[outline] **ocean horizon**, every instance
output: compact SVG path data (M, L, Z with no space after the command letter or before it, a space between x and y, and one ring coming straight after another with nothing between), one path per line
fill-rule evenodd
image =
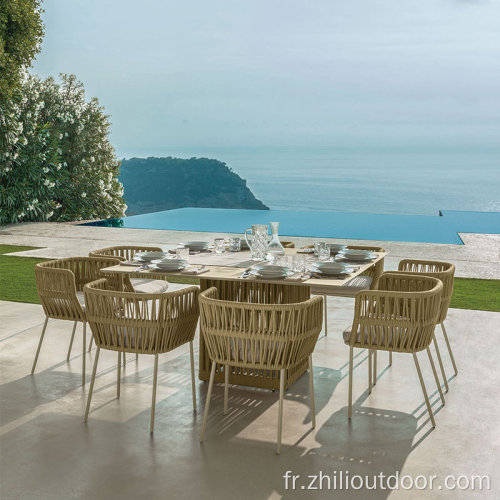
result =
M159 151L121 155L125 157L171 156L184 158L206 157L223 161L238 175L247 180L247 184L256 197L272 209L401 214L438 215L440 210L500 211L500 151L490 150L413 149L409 148L387 149L377 148L367 149L318 147L300 148L278 147L174 148Z

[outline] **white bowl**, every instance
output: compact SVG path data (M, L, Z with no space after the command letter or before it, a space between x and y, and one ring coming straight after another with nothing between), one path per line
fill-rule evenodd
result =
M260 264L253 266L252 269L262 275L273 275L283 273L287 273L290 269L289 267L283 266L274 265L266 264Z
M157 266L158 268L163 269L173 270L176 269L180 269L186 266L187 265L187 261L182 259L159 259L157 260L153 260L151 263Z
M146 262L150 262L156 259L161 259L166 258L169 254L166 252L152 251L154 252L139 252L134 255L134 260L139 259Z
M182 246L192 249L204 249L208 248L209 244L209 242L203 241L188 241L181 244L184 245Z
M351 260L357 260L361 261L374 259L378 255L371 251L359 250L351 250L345 249L347 250L340 251L337 255L341 257Z
M350 274L354 269L348 265L343 263L335 262L317 262L312 265L313 269L325 274L332 275Z

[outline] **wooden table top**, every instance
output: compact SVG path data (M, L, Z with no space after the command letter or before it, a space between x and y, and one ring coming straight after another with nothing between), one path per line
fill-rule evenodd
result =
M255 263L250 261L248 252L240 252L241 256L240 262L234 254L229 254L228 265L210 265L210 254L208 254L202 263L200 258L195 258L190 256L190 263L203 264L208 268L208 272L197 275L182 274L182 272L163 271L156 269L150 269L139 271L135 267L128 265L117 265L102 269L103 272L108 273L126 274L132 277L137 277L155 279L164 279L170 276L186 276L197 277L201 279L236 281L256 281L277 284L281 284L301 286L309 286L318 294L324 293L328 295L328 291L342 286L374 265L386 256L388 252L376 252L377 258L370 262L365 264L357 264L353 262L352 264L359 267L345 278L334 277L330 278L320 278L312 277L305 281L295 281L283 279L260 279L254 276L247 278L240 278L240 276L246 268ZM297 249L286 249L286 255L296 255ZM212 256L219 262L224 258L224 254Z

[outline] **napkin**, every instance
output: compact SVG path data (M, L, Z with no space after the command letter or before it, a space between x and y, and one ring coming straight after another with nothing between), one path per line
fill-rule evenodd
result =
M124 261L120 262L120 265L129 266L137 266L143 264L144 264L144 262L136 261L130 260L132 261Z
M205 273L209 271L209 269L205 267L196 267L192 268L188 268L181 271L181 274L188 275L196 275Z
M295 273L285 278L285 281L289 281L300 282L306 281L311 278L311 274Z

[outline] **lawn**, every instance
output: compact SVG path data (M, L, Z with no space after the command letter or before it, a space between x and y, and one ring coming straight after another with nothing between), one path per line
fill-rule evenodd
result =
M7 300L21 302L39 303L35 285L34 264L48 259L10 256L5 254L37 248L8 245L0 245L0 300ZM461 278L455 278L451 307L455 308L494 311L500 312L500 280L492 280ZM179 283L198 284L200 279L193 277L169 278L169 281Z

